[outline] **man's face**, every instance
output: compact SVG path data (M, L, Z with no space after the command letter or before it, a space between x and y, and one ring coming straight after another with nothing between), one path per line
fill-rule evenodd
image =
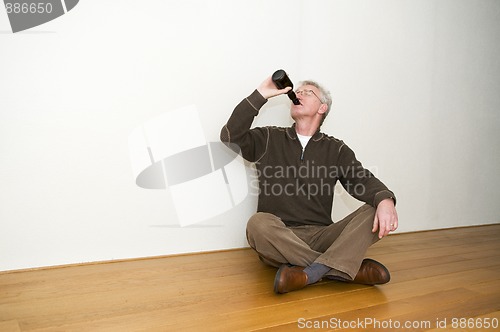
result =
M291 109L291 115L293 119L297 121L298 119L302 118L319 116L323 116L324 110L326 105L322 103L320 99L319 100L320 93L319 89L314 86L310 85L303 85L295 90L297 97L300 101L300 105L296 105L292 104Z

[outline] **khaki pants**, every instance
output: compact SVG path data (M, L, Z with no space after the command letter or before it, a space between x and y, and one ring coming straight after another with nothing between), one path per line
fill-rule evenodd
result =
M286 227L279 217L269 213L258 212L249 219L247 226L247 237L249 245L257 252L265 263L278 267L282 264L288 263L299 266L307 266L313 263L319 263L333 268L326 275L334 278L339 277L343 279L352 280L356 275L365 256L367 250L371 245L379 240L378 233L371 233L375 212L375 208L365 204L342 220L327 226L308 226Z

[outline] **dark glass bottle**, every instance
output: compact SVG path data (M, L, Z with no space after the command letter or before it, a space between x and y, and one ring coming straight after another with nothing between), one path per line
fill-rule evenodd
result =
M287 94L288 96L296 106L297 105L301 104L297 97L293 90L293 85L293 84L288 76L284 70L280 69L281 70L277 70L272 76L272 79L275 85L280 89L287 88L285 87L290 87L292 88Z

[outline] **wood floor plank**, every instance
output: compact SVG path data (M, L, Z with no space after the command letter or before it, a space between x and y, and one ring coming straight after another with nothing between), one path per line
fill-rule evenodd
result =
M19 332L21 331L17 320L11 320L9 321L0 321L0 331L5 332Z

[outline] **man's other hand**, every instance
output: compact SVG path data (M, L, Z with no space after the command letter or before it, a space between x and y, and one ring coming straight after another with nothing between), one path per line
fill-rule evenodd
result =
M374 233L378 231L380 239L387 235L398 228L398 218L393 199L391 197L380 202L377 207L373 224L372 232Z

